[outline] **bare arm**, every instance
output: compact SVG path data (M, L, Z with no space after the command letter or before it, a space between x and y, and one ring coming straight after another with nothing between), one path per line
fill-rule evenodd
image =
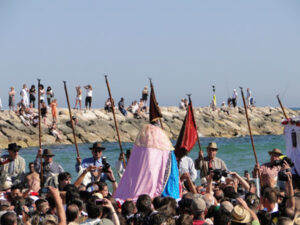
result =
M237 178L240 184L248 191L250 190L250 186L246 180L241 177L238 173L234 172L229 172L229 174L230 174L234 177L232 178Z
M61 199L60 195L59 190L53 187L49 186L49 190L55 201L57 213L59 220L59 221L58 225L67 225L66 217L65 212L63 205L62 199Z
M112 204L108 199L104 199L104 206L110 209L110 212L112 217L112 221L114 224L115 225L120 225L119 219L115 210Z
M237 198L238 203L243 206L246 210L250 212L252 219L255 220L259 221L257 216L255 212L249 208L246 202L241 198Z
M90 166L84 170L81 174L76 180L74 183L74 185L78 188L80 186L84 179L87 173L91 171L91 170L95 170L96 168L97 167L92 165Z
M191 193L196 194L197 194L197 191L195 186L192 181L189 173L185 173L181 175L180 179L182 180L186 180L187 182Z

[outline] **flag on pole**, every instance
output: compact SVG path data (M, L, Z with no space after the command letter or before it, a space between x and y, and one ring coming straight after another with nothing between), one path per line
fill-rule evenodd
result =
M178 139L175 148L175 154L178 160L184 156L188 152L190 152L196 142L198 137L197 136L198 134L196 125L194 117L192 103L190 97L187 111Z
M156 100L154 89L154 87L153 87L151 79L150 80L150 88L151 86L150 100L149 117L150 123L158 120L163 117L162 116L160 109Z

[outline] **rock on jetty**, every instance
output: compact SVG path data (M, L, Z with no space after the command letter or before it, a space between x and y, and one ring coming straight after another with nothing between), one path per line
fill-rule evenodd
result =
M196 121L198 127L199 135L207 137L225 137L229 138L248 135L248 129L244 109L240 107L229 109L229 115L221 110L213 111L208 107L193 108ZM97 141L112 142L117 141L117 136L115 131L112 113L108 113L101 109L95 109L87 112L83 111L73 110L72 114L78 118L78 123L75 129L78 143L88 143ZM8 143L15 142L23 147L38 146L38 127L25 126L14 112L2 111L0 114L0 149L7 148ZM283 118L282 112L280 108L268 107L259 107L248 110L253 135L281 135L283 132L283 128L280 123ZM69 122L69 115L67 109L61 108L58 111L58 121L57 126L62 134L62 140L58 141L55 137L50 134L47 126L42 123L42 145L61 144L73 144L73 135L71 127L68 126ZM136 119L130 112L126 118L117 110L116 116L118 123L121 139L122 142L134 142L136 136L140 128L144 124L148 123L148 114L145 114L145 119ZM177 139L183 121L186 113L186 110L181 110L177 107L161 107L163 118L163 127L171 139ZM298 112L286 108L289 117L298 116ZM48 112L47 124L51 124L51 114Z

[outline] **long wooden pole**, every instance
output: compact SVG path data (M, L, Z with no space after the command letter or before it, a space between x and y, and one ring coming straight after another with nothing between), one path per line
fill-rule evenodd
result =
M277 98L283 113L286 120L288 120L288 117L283 106L281 101L279 97L279 95L277 95Z
M109 84L107 77L107 75L105 75L105 79L109 95L111 104L112 110L114 121L115 126L117 134L119 144L120 148L120 150L123 156L123 150L121 141L119 132L117 123L115 114L114 103L111 92ZM124 168L126 168L126 162L124 156L123 159Z
M198 131L197 125L196 122L194 115L194 110L193 112L192 110L192 114L196 129L197 133L197 139L199 150L199 152L203 152L201 145L199 136ZM188 94L189 101L192 105L191 95L192 94ZM204 173L207 174L207 168L204 166ZM204 165L204 158L201 158L203 159L199 159L202 161L203 165ZM193 106L192 109L193 110Z
M243 103L245 111L245 113L247 121L249 132L252 146L253 152L255 157L256 165L260 165L259 164L257 156L255 147L252 133L249 119L248 115L248 111L244 95L243 90L242 86L241 88L240 86L242 98L243 99ZM261 184L260 172L259 174L258 172L258 177L259 181L257 181L258 185L259 183ZM259 197L260 192L259 194L259 189L257 186L257 193Z
M80 156L80 155L77 142L75 132L74 122L73 122L71 109L69 99L68 92L66 84L66 81L63 81L64 85L65 92L68 106L69 113L71 124L72 129L73 133L74 142L76 149L78 159Z
M38 111L39 121L38 119L39 123L38 122L39 130L39 149L42 149L42 144L41 140L42 136L41 125L41 109L40 102L41 104L40 97L40 79L38 79ZM40 176L41 186L43 186L43 165L42 154L40 157Z

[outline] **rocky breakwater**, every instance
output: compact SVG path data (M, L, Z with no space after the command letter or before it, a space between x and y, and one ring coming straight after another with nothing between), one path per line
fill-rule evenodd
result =
M229 115L225 112L219 110L213 111L207 107L194 108L194 113L200 136L215 137L235 137L248 135L248 129L244 109L240 107L233 109L229 108ZM117 140L112 113L108 113L101 109L95 109L87 112L74 110L72 114L78 118L78 123L75 129L78 143L87 143L97 141L115 142ZM29 126L25 126L14 112L2 111L0 114L0 149L7 148L8 143L15 142L23 147L34 146L38 146L38 127ZM254 108L248 111L253 135L271 135L269 134L279 135L283 133L283 128L280 123L283 118L282 112L280 108L268 107ZM73 144L73 135L71 127L68 126L69 118L68 110L62 108L58 110L58 121L57 126L60 131L62 136L62 140L57 140L54 136L50 134L47 125L42 124L42 145L61 144ZM120 132L122 142L133 142L142 125L148 123L148 114L145 114L145 119L136 119L130 112L126 118L117 110L116 116ZM163 116L163 127L171 139L176 139L179 133L186 112L176 107L162 107L161 109ZM297 111L287 109L287 113L290 117L299 115ZM51 116L49 112L47 120L47 124L51 124Z

